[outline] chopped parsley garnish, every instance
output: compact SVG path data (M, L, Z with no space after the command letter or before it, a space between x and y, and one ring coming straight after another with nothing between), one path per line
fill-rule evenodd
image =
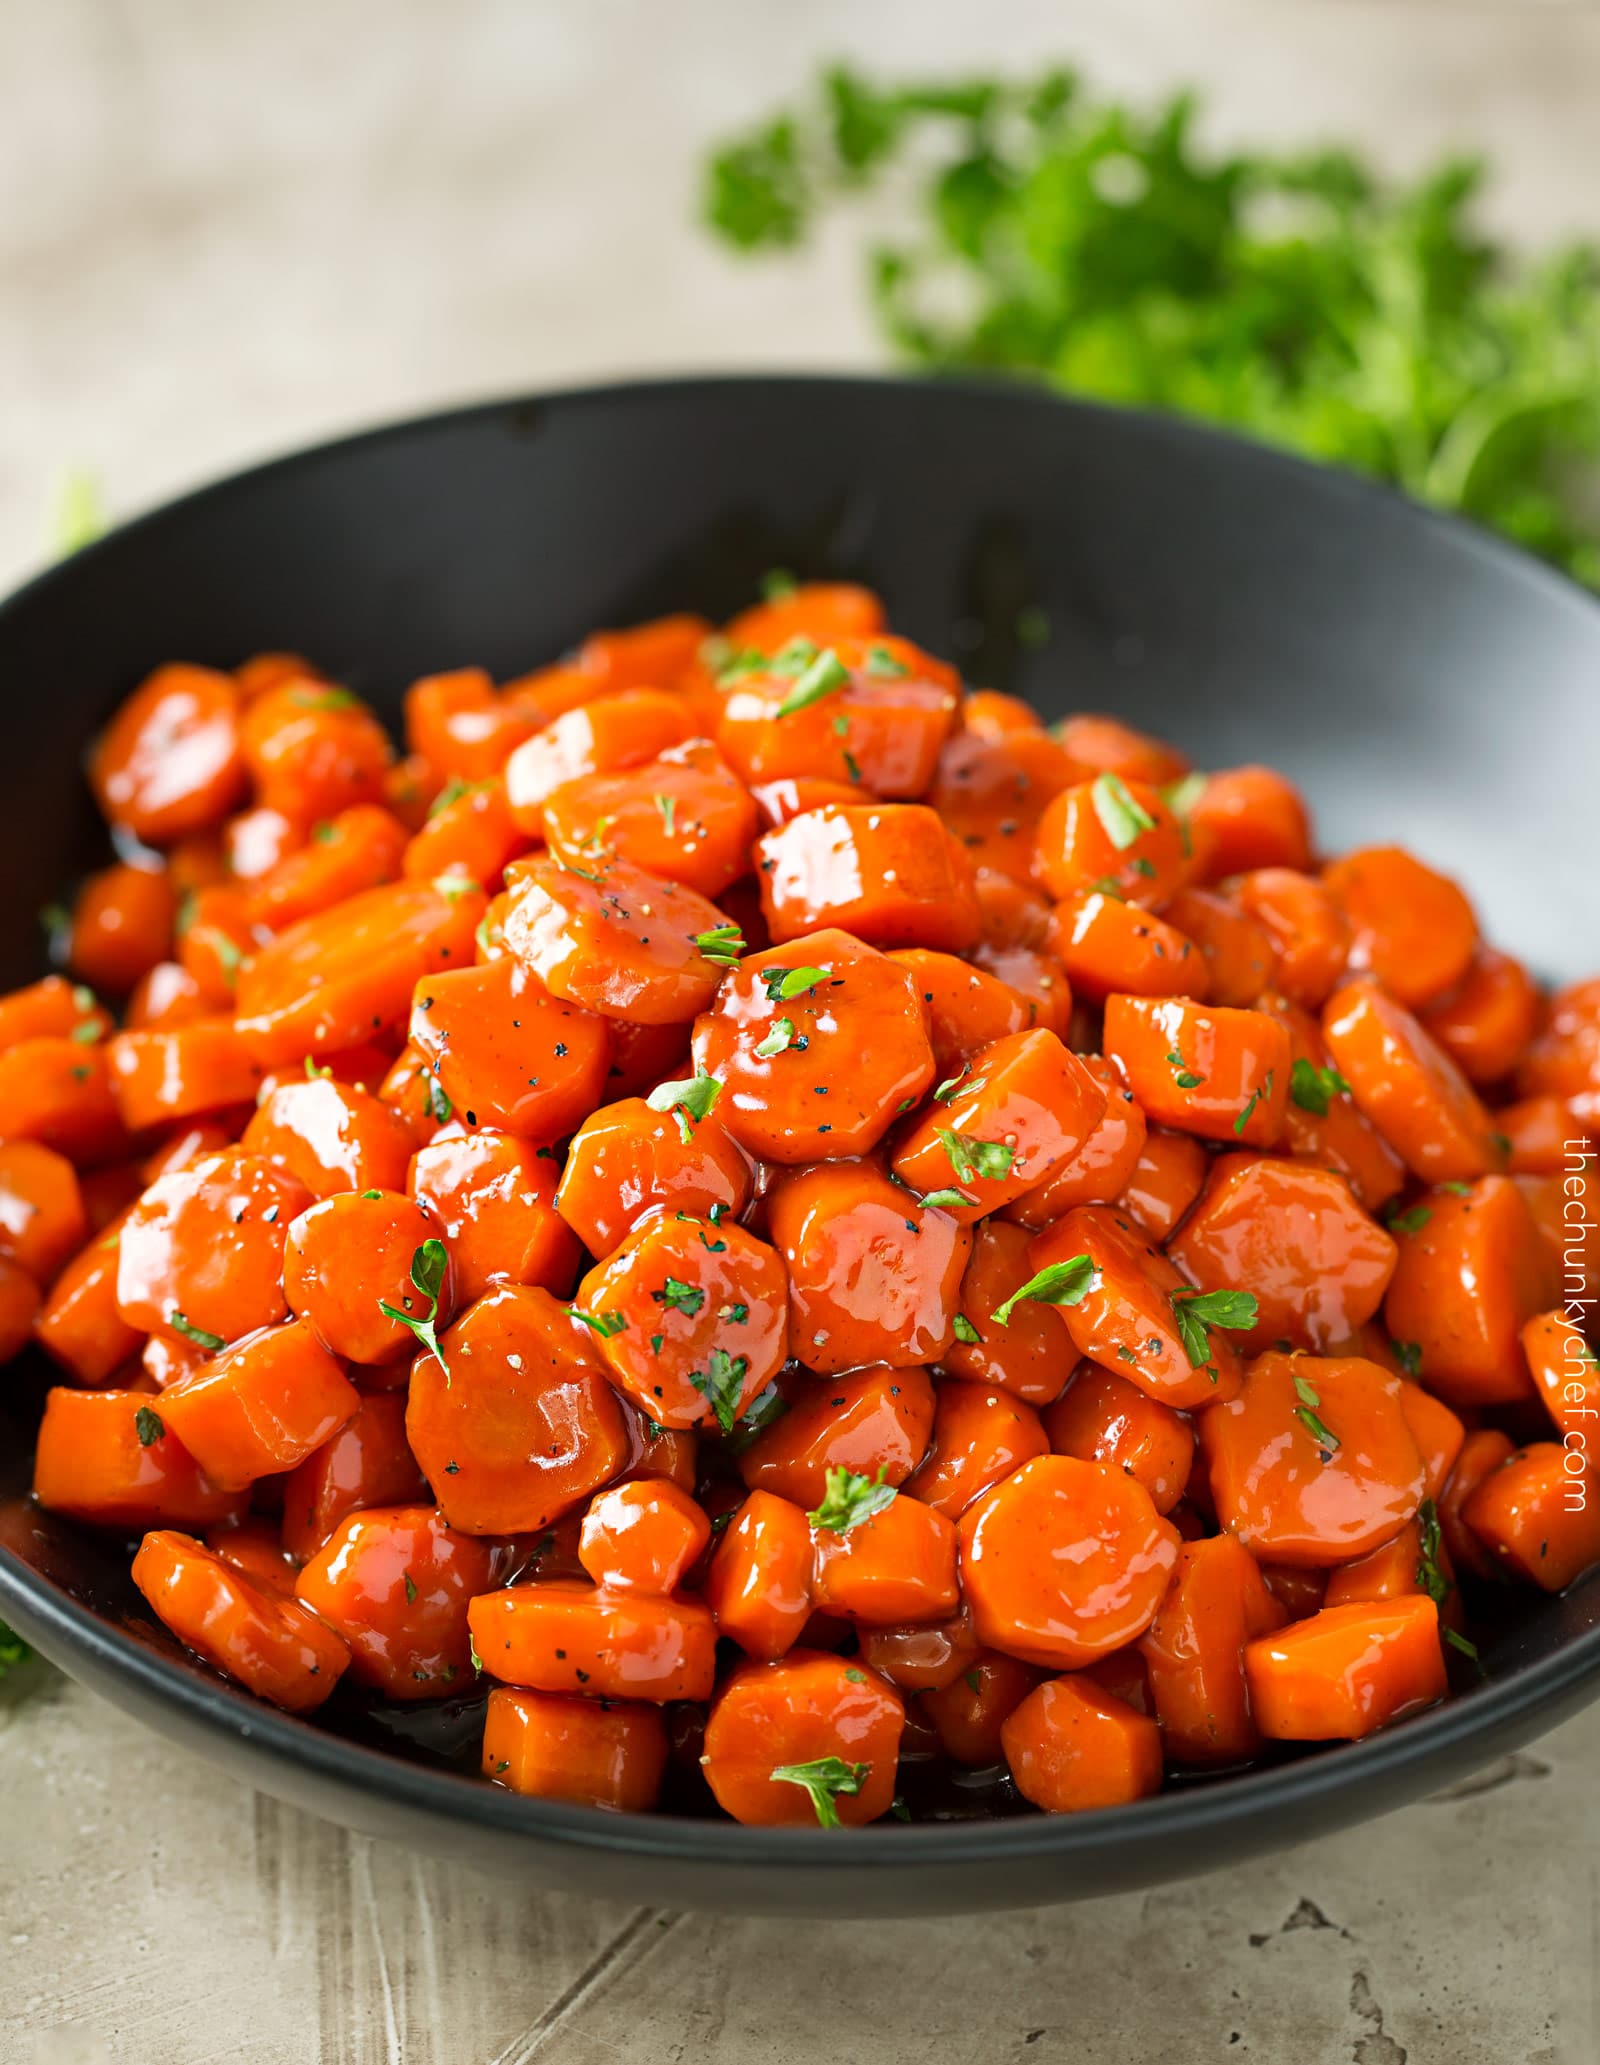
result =
M687 1145L693 1140L693 1123L705 1118L714 1107L722 1087L718 1079L708 1074L698 1072L692 1077L662 1084L650 1093L646 1101L650 1109L659 1113L672 1112L676 1119L682 1141Z
M1295 1415L1319 1444L1322 1461L1328 1462L1339 1445L1338 1439L1319 1416L1320 1395L1307 1379L1297 1375L1293 1379L1295 1393L1301 1404L1295 1409Z
M449 1122L453 1114L452 1102L436 1078L430 1074L424 1074L426 1104L428 1114L436 1124L442 1125Z
M1195 770L1176 781L1163 786L1159 792L1168 809L1182 820L1189 817L1205 792L1208 777L1202 772Z
M1095 1273L1095 1264L1086 1252L1047 1266L1031 1277L990 1315L996 1323L1008 1327L1014 1307L1024 1301L1073 1306L1080 1302L1091 1286Z
M1260 1101L1271 1095L1274 1084L1274 1071L1269 1070L1260 1085L1251 1095L1247 1103L1233 1122L1233 1133L1241 1137Z
M180 1309L174 1308L168 1315L168 1325L177 1333L213 1355L219 1352L227 1345L223 1338L193 1324Z
M969 1079L969 1064L964 1064L958 1074L941 1082L933 1091L933 1101L943 1104L950 1102L958 1093L975 1093L985 1086L986 1078Z
M449 1383L450 1371L439 1344L436 1328L440 1299L448 1267L448 1254L443 1241L430 1238L413 1251L409 1280L418 1293L428 1301L428 1311L420 1318L383 1300L378 1301L380 1311L409 1330L438 1361Z
M868 675L882 679L903 678L909 675L910 669L883 644L872 644L867 655L864 670Z
M135 1412L135 1431L141 1447L148 1447L163 1437L166 1431L162 1420L154 1410L146 1405L141 1405Z
M804 1763L773 1766L771 1776L774 1781L802 1786L808 1793L819 1827L836 1828L841 1825L835 1802L837 1797L857 1795L871 1767L869 1763L848 1764L834 1755Z
M1209 1331L1213 1326L1231 1330L1248 1330L1257 1323L1259 1303L1254 1295L1235 1291L1199 1292L1176 1291L1168 1294L1180 1338L1191 1367L1199 1369L1211 1367Z
M760 590L764 600L770 603L787 600L795 594L798 584L794 576L789 570L780 567L771 569L761 577Z
M719 1427L724 1435L731 1434L738 1416L740 1397L748 1366L747 1357L731 1357L721 1348L714 1347L709 1353L707 1370L690 1372L689 1382L710 1404Z
M884 1482L885 1469L881 1466L875 1479L841 1466L827 1468L825 1475L825 1493L821 1504L807 1515L814 1528L843 1535L883 1511L894 1502L898 1490Z
M1351 1086L1338 1070L1330 1066L1318 1067L1303 1056L1294 1060L1290 1083L1290 1099L1298 1107L1316 1116L1326 1116L1335 1095L1350 1094Z
M745 943L740 927L733 923L728 923L695 935L692 942L704 958L718 965L733 966L745 951Z
M703 1288L669 1275L660 1289L651 1293L653 1301L671 1310L682 1311L691 1318L698 1314L705 1302L706 1294Z
M1180 1051L1175 1048L1167 1052L1165 1058L1168 1064L1174 1071L1174 1079L1178 1088L1187 1090L1203 1085L1207 1079L1203 1076L1189 1070Z
M937 1128L936 1132L958 1181L970 1182L976 1179L1001 1180L1011 1171L1016 1151L1005 1143L981 1139L945 1128Z
M601 1338L611 1338L625 1330L627 1323L626 1316L621 1312L609 1310L594 1314L587 1313L575 1306L567 1306L570 1316Z
M971 1207L976 1201L958 1189L945 1188L924 1193L919 1201L922 1208L959 1209Z
M757 1058L770 1059L785 1051L796 1041L796 1031L792 1018L780 1017L774 1021L766 1037L757 1044L753 1051Z
M774 966L762 969L760 973L769 1001L788 1001L812 989L832 975L832 968L807 966L791 968Z
M957 1313L952 1320L952 1329L957 1340L968 1345L979 1343L982 1338L977 1328L965 1314Z
M1432 1212L1428 1206L1418 1205L1406 1211L1389 1211L1385 1216L1384 1223L1390 1232L1410 1235L1418 1232L1431 1220Z
M1452 1586L1441 1565L1442 1534L1435 1501L1429 1497L1423 1501L1418 1511L1419 1543L1419 1558L1415 1572L1415 1580L1439 1608L1443 1606Z
M1136 843L1142 834L1154 830L1156 821L1133 796L1121 778L1111 772L1103 772L1093 781L1091 793L1094 811L1112 844L1118 851L1124 851Z
M1465 1656L1482 1671L1482 1667L1480 1653L1475 1643L1455 1629L1446 1627L1443 1631L1443 1638L1446 1643Z
M849 673L832 649L818 650L794 678L794 684L789 693L778 705L774 714L779 719L798 712L848 686L850 681Z
M417 1597L417 1587L409 1570L403 1570L403 1575L405 1594L408 1603L414 1603Z
M1422 1358L1420 1343L1391 1340L1390 1347L1406 1376L1413 1379L1420 1377Z

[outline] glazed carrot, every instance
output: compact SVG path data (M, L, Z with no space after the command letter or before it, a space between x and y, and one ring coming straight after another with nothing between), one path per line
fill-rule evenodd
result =
M1219 1005L1243 1008L1252 1007L1275 980L1277 957L1268 931L1225 896L1203 888L1186 888L1173 897L1164 908L1165 920L1198 948L1207 968L1206 990L1209 1000Z
M78 1384L103 1384L138 1353L141 1333L127 1323L118 1309L118 1245L121 1230L115 1225L82 1247L57 1277L32 1326L39 1345Z
M1267 867L1309 871L1312 863L1308 810L1299 792L1285 777L1270 768L1251 765L1208 773L1187 812L1191 830L1206 854L1206 871L1212 880Z
M1467 1436L1463 1421L1445 1404L1416 1382L1403 1383L1400 1397L1401 1411L1423 1463L1426 1497L1440 1501ZM1420 1366L1420 1356L1410 1358L1411 1344L1405 1344L1407 1356Z
M503 768L508 800L515 823L528 835L542 834L544 805L562 786L579 778L611 773L641 765L692 736L694 728L689 710L681 699L648 687L599 696L561 714L514 749Z
M1550 999L1545 1024L1520 1059L1516 1071L1516 1087L1520 1095L1554 1094L1570 1098L1600 1085L1600 976L1565 988Z
M1029 884L1035 838L1040 816L1055 795L1084 777L1080 765L1032 719L1032 724L987 738L971 729L971 697L964 708L965 729L946 741L927 801L966 852L973 865L997 869Z
M238 883L251 883L267 875L283 858L301 849L310 837L310 826L275 809L253 808L229 818L221 833L226 877Z
M1002 946L981 940L972 950L973 965L1003 982L1023 999L1029 1010L1031 1024L1039 1029L1051 1031L1065 1038L1071 1023L1074 999L1065 967L1053 953L1025 945Z
M953 1077L976 1050L1006 1035L1028 1031L1034 1016L1029 1003L1003 980L949 953L914 948L895 951L888 957L910 971L927 1012L936 1065L941 1078Z
M1004 1754L1003 1726L1038 1683L1038 1672L1031 1666L997 1652L980 1650L947 1684L923 1692L920 1703L923 1713L934 1725L943 1753L958 1765L984 1766L1000 1762Z
M577 653L577 665L607 691L643 686L672 687L695 661L703 644L712 634L712 625L701 616L685 612L660 617L628 628L594 631L584 640Z
M406 1399L398 1393L364 1394L349 1421L289 1473L283 1483L282 1546L297 1563L310 1560L349 1513L367 1507L407 1504L426 1497L426 1486L404 1435Z
M1538 991L1523 965L1490 945L1479 944L1463 977L1449 991L1422 1009L1419 1021L1474 1085L1491 1085L1507 1077L1536 1032L1539 1013Z
M393 748L375 715L349 691L314 679L292 679L252 699L243 713L239 732L242 754L254 785L257 803L309 824L325 820L356 804L381 802Z
M431 1506L396 1506L355 1512L342 1522L300 1574L296 1596L335 1631L351 1651L351 1680L377 1688L388 1699L406 1702L447 1697L469 1684L473 1660L468 1618L470 1600L506 1576L510 1560L504 1548L453 1530Z
M1333 1061L1349 1084L1356 1103L1416 1176L1428 1182L1469 1181L1494 1169L1500 1154L1487 1113L1465 1078L1409 1012L1373 984L1360 981L1347 984L1328 999L1322 1029Z
M547 1580L482 1594L471 1601L468 1616L473 1642L485 1672L502 1681L546 1692L582 1693L588 1697L661 1701L708 1698L713 1686L715 1626L708 1608L696 1600L668 1598L559 1580Z
M953 1613L959 1604L956 1530L951 1517L906 1491L896 1492L887 1504L859 1519L860 1503L838 1498L836 1485L811 1516L814 1548L813 1597L818 1610L873 1625L894 1626L910 1621L931 1620Z
M1077 1204L1114 1201L1133 1178L1146 1143L1148 1127L1143 1108L1134 1097L1117 1063L1091 1054L1083 1062L1106 1090L1107 1100L1103 1116L1074 1155L1037 1188L1005 1208L1004 1216L1040 1232Z
M168 665L158 669L125 701L92 750L89 775L96 798L107 821L124 826L140 840L158 846L217 823L235 803L244 789L245 771L240 752L239 694L229 677L195 665Z
M1040 896L1000 871L980 866L974 870L974 890L978 900L984 946L994 948L1026 947L1039 948L1046 943L1050 930L1051 906Z
M289 1223L310 1200L301 1183L257 1156L230 1151L205 1156L154 1181L123 1221L119 1246L117 1300L122 1318L133 1327L195 1342L212 1350L283 1318L288 1310L281 1283L283 1249Z
M617 1387L654 1420L667 1427L716 1426L726 1433L784 1363L789 1346L789 1312L781 1254L732 1223L679 1213L649 1217L581 1282L574 1309L595 1335L596 1347Z
M895 1177L915 1193L944 1197L947 1209L964 1222L999 1209L1045 1182L1081 1149L1105 1113L1104 1087L1054 1033L1040 1029L1008 1035L977 1050L961 1073L940 1088L932 1110L903 1137L891 1162Z
M1003 1390L1038 1407L1059 1396L1071 1372L1060 1321L1051 1307L1026 1301L1013 1306L1004 1325L993 1318L1034 1274L1028 1255L1032 1239L1026 1228L989 1218L975 1227L970 1258L961 1281L958 1316L952 1321L954 1340L942 1353L941 1364L951 1375Z
M402 1119L376 1095L312 1070L272 1088L245 1127L240 1146L284 1170L315 1196L326 1197L348 1190L404 1189L413 1145L412 1135Z
M910 804L829 807L806 812L755 842L755 863L761 883L762 906L772 941L778 945L820 929L838 926L881 948L916 946L957 951L976 945L981 927L969 858L932 809Z
M8 1257L0 1256L0 1362L9 1361L25 1347L40 1318L41 1295L39 1286L27 1271Z
M1038 732L1044 729L1039 713L1022 698L999 691L976 689L968 692L961 706L960 715L963 730L980 739L998 740L1023 732Z
M1255 1307L1247 1300L1240 1306L1232 1296L1202 1298L1169 1260L1147 1244L1140 1228L1119 1212L1104 1206L1079 1206L1033 1242L1029 1258L1042 1281L1032 1294L1056 1302L1076 1350L1166 1405L1180 1409L1212 1405L1235 1395L1240 1384L1240 1362L1230 1336L1250 1324Z
M1214 1160L1203 1196L1167 1252L1194 1284L1206 1291L1249 1291L1257 1301L1255 1326L1242 1334L1240 1346L1247 1350L1286 1340L1321 1351L1352 1334L1378 1310L1397 1268L1397 1242L1362 1211L1341 1176L1279 1158L1226 1154Z
M455 1305L455 1288L446 1250L439 1261L432 1313L413 1280L417 1256L431 1240L442 1251L436 1225L420 1207L402 1194L372 1190L336 1195L316 1202L290 1224L284 1254L284 1292L290 1308L329 1352L354 1364L381 1364L414 1347L408 1321L422 1318L443 1327Z
M620 1404L604 1376L589 1333L543 1289L507 1285L483 1295L443 1336L444 1364L428 1352L418 1356L412 1372L406 1428L410 1445L451 1525L471 1533L533 1532L579 1504L625 1467L629 1443Z
M1041 816L1037 829L1034 867L1035 877L1050 896L1059 899L1093 887L1108 888L1130 904L1154 908L1167 901L1188 877L1190 862L1182 825L1156 788L1139 780L1127 781L1114 772L1102 772L1091 781L1073 784L1054 797Z
M585 1699L502 1686L490 1692L485 1721L481 1769L492 1782L526 1795L616 1811L642 1812L655 1807L668 1757L667 1735L658 1709L642 1703Z
M90 1391L56 1388L48 1392L35 1447L33 1493L40 1505L53 1512L126 1533L166 1525L203 1528L237 1517L246 1502L240 1495L214 1484L143 1393L123 1389Z
M1194 1205L1206 1183L1211 1160L1201 1143L1188 1135L1167 1129L1150 1130L1133 1171L1115 1202L1139 1224L1156 1244L1167 1242Z
M265 1062L298 1062L306 1055L331 1051L403 1024L419 979L472 963L474 930L486 907L482 896L448 880L445 890L430 884L398 883L370 890L291 926L241 970L237 996L238 1028L249 1049Z
M777 652L793 639L802 638L823 644L839 639L870 640L887 628L884 610L879 598L865 587L845 582L802 582L776 592L731 620L724 629L725 642L735 651Z
M1369 1212L1378 1212L1406 1185L1406 1165L1356 1104L1348 1082L1333 1065L1317 1018L1281 993L1270 992L1259 999L1259 1008L1280 1020L1289 1033L1292 1061L1282 1149L1299 1159L1345 1176L1354 1195Z
M1288 1034L1277 1020L1262 1012L1198 1006L1178 999L1160 1000L1120 995L1108 999L1105 1017L1105 1052L1121 1066L1133 1093L1151 1119L1229 1145L1272 1147L1282 1136L1290 1087L1291 1057Z
M826 1496L828 1471L838 1469L896 1486L906 1481L926 1452L935 1412L934 1387L922 1368L893 1369L879 1365L820 1382L809 1382L790 1399L785 1410L738 1455L739 1471L750 1489L772 1492L810 1511Z
M0 1053L24 1040L38 1038L70 1038L89 1044L106 1037L114 1027L111 1017L90 989L54 974L0 997Z
M1075 889L1056 905L1048 940L1076 993L1099 1004L1116 992L1155 996L1205 996L1210 990L1210 965L1195 943L1171 923L1107 888Z
M579 1269L579 1238L556 1210L557 1163L551 1151L534 1149L511 1134L484 1128L474 1133L440 1137L419 1151L413 1159L408 1187L447 1245L461 1308L500 1283L536 1285L560 1297L570 1291Z
M1501 1106L1493 1115L1494 1126L1507 1142L1507 1170L1513 1175L1545 1175L1565 1171L1570 1140L1573 1134L1572 1112L1566 1100L1548 1093Z
M1326 886L1312 876L1282 867L1266 867L1247 872L1229 884L1229 893L1243 913L1263 929L1276 956L1275 984L1289 999L1307 1009L1319 1009L1338 984L1346 968L1350 947L1350 928L1345 914Z
M1166 1756L1185 1765L1211 1766L1243 1763L1258 1753L1261 1739L1251 1712L1243 1658L1247 1643L1281 1626L1288 1616L1267 1587L1253 1556L1230 1536L1183 1543L1173 1584L1140 1644Z
M625 1482L596 1494L584 1515L579 1551L580 1562L596 1585L663 1596L674 1593L711 1538L710 1521L695 1500L675 1485L658 1479Z
M330 1438L355 1412L361 1400L338 1365L301 1321L249 1333L161 1393L161 1416L214 1482L226 1489L242 1489L262 1476L292 1468Z
M1048 1452L1051 1444L1035 1410L1005 1390L947 1379L937 1387L934 1428L929 1452L906 1486L907 1493L954 1521L982 1494L1034 1456Z
M1600 1420L1600 1363L1564 1308L1532 1315L1520 1329L1520 1341L1536 1389L1563 1441L1581 1449Z
M761 827L756 803L708 739L691 739L637 768L622 773L593 776L564 784L548 797L543 808L543 830L553 858L567 866L594 869L597 861L614 858L712 899L749 871L751 846Z
M857 1626L858 1651L866 1664L900 1689L911 1692L940 1689L950 1684L984 1655L964 1607L943 1620L892 1627Z
M678 1108L658 1112L643 1098L626 1098L607 1104L587 1118L570 1143L554 1199L557 1211L592 1254L605 1255L620 1245L646 1215L667 1206L703 1218L709 1213L736 1219L749 1203L752 1185L750 1163L712 1111L682 1127L677 1121Z
M958 706L953 672L904 640L886 636L874 639L835 639L825 646L797 643L776 652L767 668L734 662L715 735L717 744L737 774L751 786L785 777L816 777L856 781L887 801L914 798L928 791Z
M1199 1430L1220 1522L1259 1559L1315 1567L1347 1562L1381 1545L1414 1516L1425 1492L1423 1463L1401 1407L1401 1382L1373 1364L1355 1358L1333 1359L1272 1352L1250 1364L1240 1395L1205 1412Z
M1488 1176L1471 1185L1437 1190L1397 1221L1399 1257L1383 1311L1392 1338L1416 1344L1427 1383L1453 1405L1507 1403L1529 1395L1531 1385L1518 1340L1524 1324L1551 1303L1559 1287L1558 1272L1523 1196L1510 1177Z
M972 1238L949 1212L924 1204L916 1193L891 1181L872 1161L824 1162L781 1178L768 1197L769 1232L787 1275L793 1355L821 1376L877 1362L906 1366L933 1362L953 1339L956 1304Z
M1035 1457L980 1499L963 1517L959 1526L962 1587L978 1634L985 1645L1047 1669L1069 1669L1107 1654L1139 1636L1153 1619L1177 1563L1178 1534L1157 1512L1144 1489L1115 1468L1066 1456Z
M453 1114L469 1127L485 1126L548 1141L570 1132L599 1099L609 1061L610 1039L604 1019L552 995L515 960L501 959L485 965L425 975L416 984L409 1026L410 1045L425 1059Z
M1195 1435L1187 1417L1156 1401L1127 1380L1090 1362L1079 1367L1061 1397L1044 1411L1042 1425L1050 1447L1056 1453L1113 1465L1143 1487L1160 1514L1168 1514L1183 1494L1195 1459Z
M762 1661L774 1661L793 1648L812 1612L812 1547L809 1521L803 1508L771 1492L753 1489L735 1512L712 1557L705 1584L705 1598L715 1617L719 1633L737 1642L746 1653Z
M1453 990L1469 972L1477 942L1477 924L1470 905L1456 885L1397 846L1355 850L1324 870L1323 881L1344 912L1351 928L1349 964L1353 972L1370 975L1403 1006L1421 1007Z
M871 801L871 792L860 784L851 781L801 775L756 784L749 792L758 809L763 830L777 829L804 813L829 806L843 806Z
M375 804L359 804L315 825L308 842L282 858L254 882L242 908L250 922L277 931L347 898L398 879L407 848L405 830L391 812ZM442 861L431 874L443 874L447 863Z
M273 1518L264 1514L246 1514L234 1524L208 1529L203 1546L280 1599L292 1599L299 1568L284 1550Z
M257 1695L292 1713L309 1713L326 1700L351 1660L345 1644L313 1612L250 1578L243 1569L184 1534L162 1529L146 1535L132 1562L132 1578L163 1623L191 1650Z
M739 961L720 984L714 1007L696 1022L693 1049L696 1069L722 1084L717 1114L734 1138L753 1156L788 1163L864 1153L876 1144L896 1116L913 1106L934 1082L934 1064L926 1017L909 970L837 930L820 932Z
M82 1190L72 1164L63 1156L34 1141L16 1140L0 1143L0 1253L22 1267L40 1285L49 1285L84 1242L89 1230Z
M1126 1803L1152 1794L1160 1789L1162 1761L1161 1740L1157 1724L1080 1676L1055 1677L1028 1694L1004 1721L999 1734L1014 1781L1023 1796L1048 1813L1063 1813Z
M230 1019L204 1018L187 1024L119 1033L106 1049L112 1086L122 1118L130 1131L139 1132L156 1125L215 1112L253 1101L261 1078L261 1067L239 1039Z
M1295 1740L1358 1739L1444 1696L1446 1686L1436 1607L1429 1596L1415 1595L1386 1603L1366 1602L1323 1609L1309 1619L1249 1643L1244 1653L1252 1710L1263 1736Z
M542 719L534 712L498 695L489 674L476 667L419 678L407 689L404 699L404 731L408 748L444 777L473 783L496 774L513 750L536 731Z
M1127 779L1158 787L1177 782L1188 772L1188 761L1175 748L1110 716L1098 713L1073 713L1054 725L1052 732L1072 758L1088 769L1113 772Z
M905 1710L898 1693L877 1675L836 1657L808 1651L793 1651L779 1662L749 1662L733 1669L716 1696L707 1725L702 1763L706 1781L723 1810L746 1824L794 1827L863 1825L886 1813L893 1799Z
M1480 1479L1460 1509L1463 1521L1494 1562L1547 1592L1559 1592L1600 1561L1600 1498L1582 1446L1538 1441L1516 1451Z
M177 897L166 871L119 863L88 878L73 906L62 952L67 965L80 982L113 995L126 995L169 951L178 914Z

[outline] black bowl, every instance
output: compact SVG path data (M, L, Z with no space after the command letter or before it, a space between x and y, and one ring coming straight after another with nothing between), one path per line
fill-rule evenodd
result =
M79 762L96 723L153 663L174 656L228 666L257 648L298 648L392 713L410 678L470 662L507 676L558 655L588 628L685 606L728 615L770 567L864 579L885 594L897 628L960 661L969 679L1026 693L1045 711L1104 707L1177 740L1205 764L1272 761L1308 789L1327 844L1398 836L1469 883L1492 930L1553 977L1600 962L1600 916L1585 794L1600 763L1600 605L1484 535L1345 477L1180 423L1068 404L1027 390L875 381L762 378L631 386L471 409L351 439L247 473L145 517L37 580L0 610L9 747L0 776L0 862L11 891L0 927L0 981L26 980L40 963L35 911L100 850ZM348 1701L322 1725L283 1717L187 1660L141 1608L121 1548L40 1514L25 1501L38 1372L8 1372L12 1422L0 1444L0 1612L56 1661L127 1710L270 1792L357 1827L538 1882L670 1906L836 1915L955 1911L1063 1900L1172 1878L1354 1821L1445 1783L1552 1725L1600 1688L1600 1584L1520 1607L1486 1651L1486 1676L1445 1706L1376 1738L1075 1819L1026 1815L847 1831L763 1831L692 1817L617 1817L511 1797L470 1777L471 1707L418 1719Z

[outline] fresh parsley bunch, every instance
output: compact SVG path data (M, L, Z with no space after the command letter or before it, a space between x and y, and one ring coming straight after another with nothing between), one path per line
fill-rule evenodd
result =
M1476 161L1448 161L1410 185L1390 185L1349 152L1213 156L1195 142L1192 96L1147 109L1097 100L1065 69L1022 84L996 80L886 88L842 67L826 71L808 102L718 149L708 168L704 207L713 230L743 252L798 246L830 204L875 187L901 229L869 252L871 288L881 328L900 356L915 366L1030 376L1094 398L1197 415L1399 484L1415 496L1473 516L1600 587L1600 505L1583 519L1583 461L1600 449L1600 251L1582 246L1515 267L1473 219L1484 170Z

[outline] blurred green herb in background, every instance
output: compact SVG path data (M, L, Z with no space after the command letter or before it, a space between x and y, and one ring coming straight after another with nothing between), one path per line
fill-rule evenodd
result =
M4 1622L0 1620L0 1679L4 1678L8 1670L26 1661L32 1652L28 1645Z
M1197 415L1397 483L1418 497L1473 516L1600 587L1600 521L1585 522L1576 502L1585 459L1600 449L1600 253L1583 246L1515 266L1473 220L1484 168L1473 160L1444 163L1410 186L1391 185L1348 151L1212 156L1194 142L1195 102L1184 94L1150 110L1096 100L1064 69L1024 84L989 81L883 89L847 69L832 69L805 104L719 149L708 167L704 209L715 232L746 253L797 247L831 205L873 189L902 225L868 254L875 313L894 350L912 366L1032 376L1094 398Z

